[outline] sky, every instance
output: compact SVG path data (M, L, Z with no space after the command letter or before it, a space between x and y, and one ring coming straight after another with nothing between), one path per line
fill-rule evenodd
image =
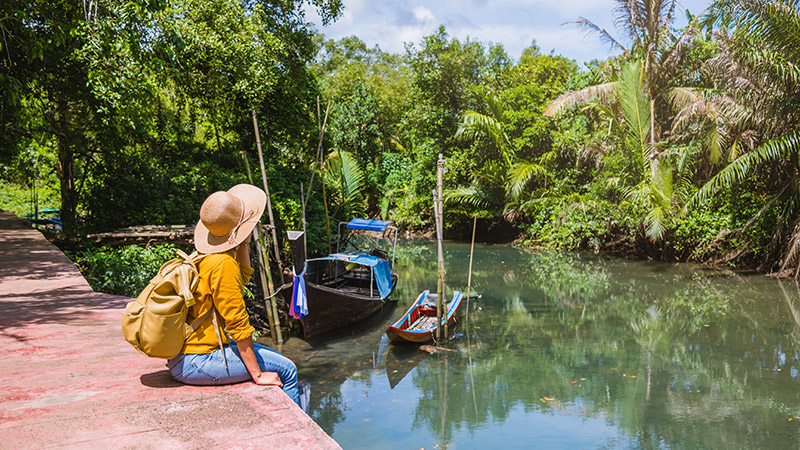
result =
M312 8L306 8L306 19L328 38L337 40L344 37L356 35L370 47L377 45L385 52L404 53L406 41L418 45L423 37L432 33L443 23L450 36L463 41L468 38L486 43L501 43L512 58L517 59L534 40L543 53L553 52L582 63L594 59L603 59L613 54L608 44L601 41L597 35L589 35L570 22L583 16L606 30L625 45L624 36L614 28L613 17L614 0L384 0L344 0L344 14L334 23L323 28L320 18ZM680 28L686 24L684 11L688 8L693 14L698 14L710 4L712 0L683 0L678 7L675 26Z

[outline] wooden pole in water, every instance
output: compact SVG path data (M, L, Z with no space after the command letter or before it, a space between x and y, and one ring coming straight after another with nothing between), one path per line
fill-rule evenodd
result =
M318 151L320 158L319 166L322 189L323 202L326 222L326 226L328 247L328 254L332 253L331 231L330 226L330 220L327 199L325 181L325 169L324 164L325 160L324 151L322 147L322 138L320 140ZM321 137L324 134L324 130L321 124L320 119L319 97L317 97L318 121L318 125ZM330 101L329 101L325 119L326 122L327 120L328 111L330 106Z
M466 318L467 324L469 317L469 303L471 284L472 267L473 263L474 246L475 240L476 230L477 216L474 216L472 237L471 244L469 264L468 275L467 298L466 307L467 305L467 311Z
M438 254L438 272L437 295L437 333L437 340L442 343L447 335L447 325L446 320L442 328L442 322L444 299L446 293L443 242L443 201L442 197L443 193L443 180L444 160L442 154L439 154L439 158L437 164L437 181L436 192L434 196L435 210L435 218L437 234Z
M476 421L478 420L478 415L476 397L474 383L473 368L471 354L470 327L469 317L471 280L474 249L476 230L477 216L474 216L469 265L468 274L468 280L466 306L467 309L465 322L467 339L468 360L469 366L469 370L471 385Z

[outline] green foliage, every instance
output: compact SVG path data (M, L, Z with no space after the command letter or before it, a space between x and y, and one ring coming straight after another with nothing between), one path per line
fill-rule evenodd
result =
M177 256L175 246L171 244L165 244L146 247L141 247L135 245L115 248L103 247L83 251L74 256L74 260L80 269L83 275L95 291L130 297L135 297L144 289L163 263Z
M609 241L622 238L633 233L637 218L634 210L629 203L615 204L606 200L592 200L583 196L574 195L556 199L545 199L530 206L529 213L532 222L525 227L528 242L534 246L549 249L582 249L598 251Z
M36 197L34 197L34 192L31 187L0 180L0 210L12 212L19 216L23 216L34 212L37 202L39 210L46 209L57 209L60 203L59 192L57 188L45 185L37 187L36 192Z
M325 181L332 199L336 199L337 209L330 216L344 220L350 218L363 216L364 206L362 194L365 178L364 173L355 157L351 153L343 151L330 153L325 162Z
M312 30L303 17L304 7L316 7L325 21L335 20L343 12L341 0L284 1L180 0L172 3L110 0L93 12L63 0L43 4L12 0L0 25L3 34L0 85L7 94L0 99L1 207L29 213L30 185L37 184L40 207L60 206L67 235L132 225L194 223L200 202L210 193L250 179L261 185L252 118L257 117L278 229L301 228L300 183L307 189L328 99L331 105L322 146L328 207L333 223L358 215L387 218L406 229L426 230L431 228L431 197L439 153L446 157L447 233L458 233L469 227L468 216L479 215L486 230L523 230L525 240L542 247L602 250L616 242L640 255L658 258L719 259L723 251L753 263L771 261L763 267L786 267L800 261L800 176L798 170L798 68L796 2L720 1L705 25L726 27L722 34L701 33L697 16L683 30L672 30L676 2L615 0L615 13L626 39L618 40L584 18L578 23L624 51L620 56L587 64L580 72L574 62L531 46L516 58L499 45L452 38L443 26L418 42L407 44L405 54L389 54L352 36L332 42ZM316 173L305 213L310 253L327 249L320 173ZM646 320L659 322L663 309Z

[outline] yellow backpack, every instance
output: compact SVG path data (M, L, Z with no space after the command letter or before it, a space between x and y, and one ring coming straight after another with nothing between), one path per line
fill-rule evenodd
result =
M207 313L197 318L190 324L186 323L188 308L196 302L193 293L200 281L198 274L197 265L205 256L195 252L189 255L180 250L176 250L180 257L168 261L162 265L157 274L135 300L127 304L122 321L122 330L126 340L144 355L151 357L169 359L176 357L180 352L184 343L210 315L221 347L222 342L217 319L213 306Z

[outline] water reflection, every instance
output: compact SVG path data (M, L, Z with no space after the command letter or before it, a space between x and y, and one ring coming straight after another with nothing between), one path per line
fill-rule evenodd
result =
M472 289L483 296L471 302L470 321L454 332L464 335L449 345L455 351L428 355L411 348L382 344L383 329L409 306L419 291L436 283L434 247L424 242L401 242L398 248L398 307L371 325L311 344L294 339L285 350L298 364L303 381L312 388L310 415L345 448L494 448L569 447L610 448L797 448L800 438L800 405L798 339L800 335L800 292L794 283L777 281L761 276L707 270L691 266L617 260L593 255L550 252L528 252L502 246L476 247ZM449 287L460 288L466 285L469 246L448 243L446 257Z

